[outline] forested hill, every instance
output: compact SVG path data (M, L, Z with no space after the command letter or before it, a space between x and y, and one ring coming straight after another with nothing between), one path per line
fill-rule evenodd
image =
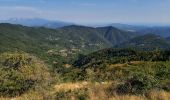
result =
M114 47L119 48L134 48L142 50L153 50L157 48L165 49L169 49L170 48L170 44L168 40L159 36L152 34L148 34L141 36L138 35L138 33L124 31L113 27L111 26L105 27L91 28L93 27L79 26L75 25L67 26L61 28L55 29L46 28L42 27L28 27L19 25L7 24L0 24L0 43L1 49L0 47L0 52L13 51L22 51L33 54L41 58L52 59L62 59L69 58L71 59L75 57L79 54L86 54L99 50L106 48Z
M137 36L133 33L122 31L112 27L92 28L91 27L79 26L73 25L64 27L57 29L53 29L41 27L28 27L19 25L7 24L3 23L5 24L0 24L0 43L1 49L0 47L0 52L11 51L17 51L15 50L24 51L30 53L35 54L41 57L49 55L49 54L52 55L64 57L71 57L79 53L90 53L97 50L105 48L112 47L113 45L121 43L135 36Z
M147 50L151 51L149 50L161 49L166 50L170 50L170 40L169 42L168 38L164 38L158 35L152 34L147 34L145 35L136 37L129 40L114 47L123 48L132 48L140 50Z
M110 26L106 27L101 27L97 28L98 32L107 40L114 46L115 45L119 44L135 37L139 35L140 34L134 33L136 32L131 32L120 30L114 27Z
M110 48L106 49L100 50L99 51L91 53L92 54L87 55L83 55L79 56L78 61L77 59L74 63L74 66L83 67L93 67L94 65L94 68L96 64L109 64L124 63L134 61L165 61L169 60L170 54L170 52L168 51L161 51L157 49L158 50L148 51L140 51L133 49L119 49Z

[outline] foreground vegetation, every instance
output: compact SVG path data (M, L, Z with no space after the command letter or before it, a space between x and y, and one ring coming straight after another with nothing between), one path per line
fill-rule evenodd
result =
M132 100L168 100L170 93L170 70L169 51L163 51L157 50L149 52L142 51L138 51L127 49L106 49L87 55L80 55L77 59L72 65L66 64L60 66L57 64L55 64L51 67L39 59L29 54L22 52L9 52L0 54L0 99L9 100L7 99L26 100L24 99L33 100L88 100L86 99L95 100L103 100L107 99L116 100L125 100L123 99ZM53 70L50 69L53 68Z

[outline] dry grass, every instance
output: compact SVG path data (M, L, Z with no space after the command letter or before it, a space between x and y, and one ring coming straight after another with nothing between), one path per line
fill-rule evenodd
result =
M54 100L52 98L52 94L49 93L51 92L44 90L38 91L34 91L32 90L20 96L18 96L10 98L0 97L0 100Z
M55 85L55 89L57 92L61 91L65 91L79 89L88 87L89 83L87 82L79 82L77 83L64 83L57 85Z
M153 91L148 94L148 98L152 100L170 100L170 93L169 92L161 91Z
M72 66L69 64L64 64L65 69L66 68L70 68Z
M88 100L169 100L170 96L170 93L163 91L154 91L150 92L147 96L143 96L137 95L139 96L133 95L119 95L115 93L112 94L114 95L109 95L107 90L106 92L106 89L110 86L111 82L95 83L95 84L84 82L79 82L77 83L66 83L58 85L55 86L55 88L57 92L62 91L67 91L71 90L72 91L80 89L87 88L88 90ZM75 95L70 97L70 100L78 100Z
M110 66L111 68L116 67L124 67L128 65L128 64L129 63L124 63L122 64L111 64ZM131 61L129 64L133 64L136 65L142 63L142 61Z
M111 64L110 66L111 68L116 67L123 67L129 65L125 63L126 64Z
M115 93L114 92L111 96L106 90L110 85L110 84L114 82L112 82L92 83L84 81L85 82L69 83L62 83L54 86L54 89L50 91L29 91L28 93L24 94L19 97L11 98L0 98L0 100L56 100L56 98L54 98L55 94L53 93L64 91L66 92L71 90L72 92L76 90L77 91L81 90L85 88L89 90L87 92L88 96L88 100L170 100L170 93L163 91L152 91L146 96L127 95L118 95ZM66 100L79 100L76 95L78 94L73 94L75 95L69 95L65 98L70 98L68 99L63 99Z
M96 89L98 90L97 94L93 89L89 95L89 100L170 100L170 93L163 91L159 91L151 92L147 97L145 96L128 95L117 95L116 93L112 96L111 97L107 95L108 94L104 91Z

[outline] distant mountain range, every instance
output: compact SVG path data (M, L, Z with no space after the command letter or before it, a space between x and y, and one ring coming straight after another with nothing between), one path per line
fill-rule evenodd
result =
M150 34L154 34L164 37L170 37L170 26L166 25L168 26L158 26L154 27L156 26L138 25L133 25L117 23L113 23L111 24L107 24L91 25L87 25L85 26L98 27L104 27L111 26L116 28L122 30L129 32L135 32L139 34L139 35ZM56 21L44 19L39 18L27 19L12 18L8 20L1 20L0 23L4 23L17 24L25 26L34 27L43 27L56 29L54 28L60 28L66 26L74 25L78 25L78 24L66 22L60 21Z
M123 30L134 32L136 32L141 35L148 34L154 34L158 35L162 37L170 37L170 26L166 25L168 26L151 26L137 25L130 25L124 24L114 23L116 24L111 24L109 25L117 28Z
M126 24L116 23L112 23L114 24L109 24L109 26L112 26L122 30L130 31L135 32L139 30L142 30L148 28L150 26L138 25L132 25Z
M4 23L17 24L25 26L37 27L41 27L54 28L59 28L60 27L72 25L74 23L69 23L61 21L55 21L38 18L30 19L24 19L14 18L10 18L12 19L5 20L1 20L0 23Z
M122 30L130 32L136 32L140 35L149 34L154 34L158 35L162 37L170 37L170 27L169 25L161 26L163 25L158 26L160 25L153 26L155 25L133 25L125 24L117 23L114 23L110 24L96 25L97 28L97 26L103 27L107 26L111 26L119 29ZM93 25L91 26L95 26L95 25Z

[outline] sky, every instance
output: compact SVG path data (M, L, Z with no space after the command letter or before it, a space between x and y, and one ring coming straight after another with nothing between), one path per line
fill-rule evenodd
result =
M69 22L80 23L153 23L166 24L170 24L170 0L0 0L0 19L3 20L13 18L40 18L52 20L57 20Z

